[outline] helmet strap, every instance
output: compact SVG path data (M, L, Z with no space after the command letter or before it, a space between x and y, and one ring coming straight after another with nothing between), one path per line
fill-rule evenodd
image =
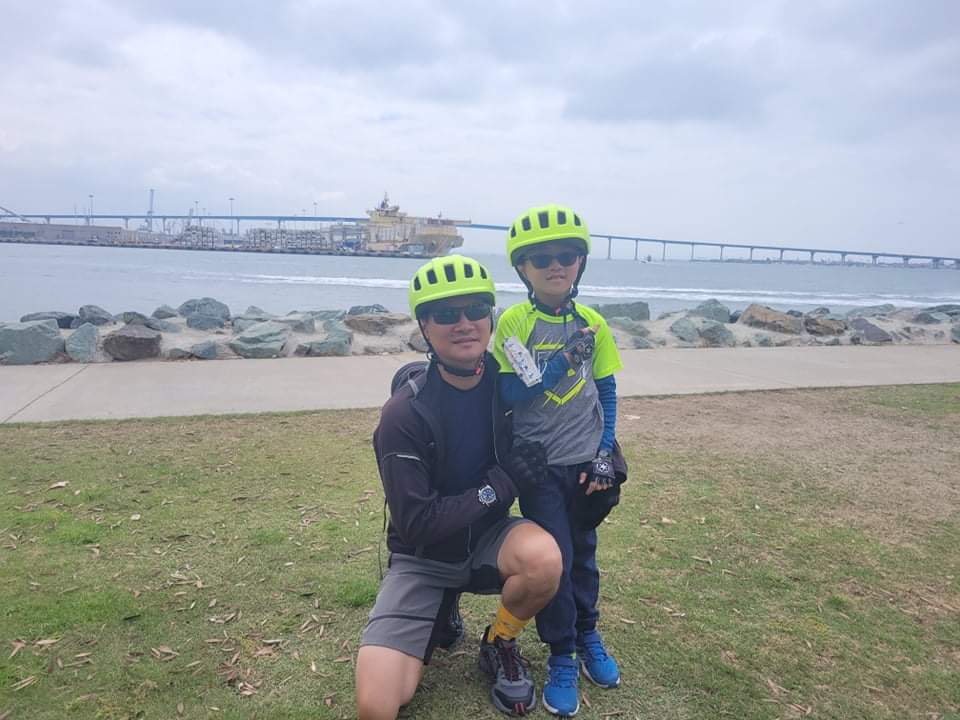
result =
M482 375L485 365L485 360L482 355L476 367L471 370L448 365L441 360L432 349L428 354L428 356L431 362L436 364L450 374L457 377L468 378L474 377Z

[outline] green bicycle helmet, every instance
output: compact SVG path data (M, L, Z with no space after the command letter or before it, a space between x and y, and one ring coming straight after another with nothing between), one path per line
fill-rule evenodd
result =
M419 317L418 310L428 303L448 298L466 295L479 294L485 296L490 305L495 305L495 287L491 276L484 266L472 258L456 254L434 258L420 267L410 281L408 297L411 314L415 319Z
M568 207L555 204L551 204L531 208L520 215L512 225L507 234L506 250L511 265L515 266L521 263L528 247L554 240L568 240L579 246L585 255L589 254L591 247L590 235L586 224L574 210Z

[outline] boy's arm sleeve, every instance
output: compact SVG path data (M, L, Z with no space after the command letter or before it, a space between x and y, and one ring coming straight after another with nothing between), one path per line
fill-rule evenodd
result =
M616 390L616 383L613 374L608 376L595 380L602 410L603 418L603 430L599 450L612 451L615 437L617 405Z
M568 361L563 353L558 353L547 365L542 374L542 381L531 387L527 387L523 381L514 373L508 372L501 375L500 380L500 397L509 408L520 402L531 399L556 386L570 368Z

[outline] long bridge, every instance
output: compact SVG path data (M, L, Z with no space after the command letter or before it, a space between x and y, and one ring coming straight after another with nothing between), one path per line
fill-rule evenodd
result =
M914 261L924 261L935 267L951 266L960 270L960 257L921 254L910 252L889 252L792 246L778 246L749 243L731 243L665 239L595 232L590 235L596 240L607 240L607 259L612 259L613 241L634 243L634 260L640 260L640 244L659 246L661 259L665 261L668 248L680 247L689 248L691 261L695 259L696 248L709 248L718 252L715 258L702 258L723 261L728 249L747 250L749 261L755 261L755 252L762 251L777 254L777 261L784 262L784 253L797 253L808 258L811 264L818 257L836 257L842 265L850 258L869 258L874 265L881 260L897 260L908 266ZM363 224L369 220L365 217L305 215L168 214L164 213L74 214L42 213L21 214L7 211L7 216L0 215L0 220L42 221L46 223L67 220L74 224L92 225L97 221L121 221L128 230L130 220L143 220L150 229L158 222L165 233L170 222L184 222L195 223L202 227L205 222L226 222L239 236L241 223L276 223L278 228L283 228L285 223L343 223ZM457 223L458 227L480 230L507 231L510 226L479 223Z

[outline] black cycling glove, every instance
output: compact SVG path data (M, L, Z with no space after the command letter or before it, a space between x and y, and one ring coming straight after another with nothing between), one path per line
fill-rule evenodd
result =
M590 329L582 329L573 334L568 340L563 348L563 352L567 354L570 358L572 367L576 369L585 362L589 361L593 357L595 346L595 333Z
M597 483L598 489L607 489L615 484L616 478L611 457L609 451L605 450L600 450L595 458L590 464L588 471L588 481Z
M545 450L541 442L517 441L502 464L503 467L516 484L520 494L542 487L545 481L546 475L547 460Z

